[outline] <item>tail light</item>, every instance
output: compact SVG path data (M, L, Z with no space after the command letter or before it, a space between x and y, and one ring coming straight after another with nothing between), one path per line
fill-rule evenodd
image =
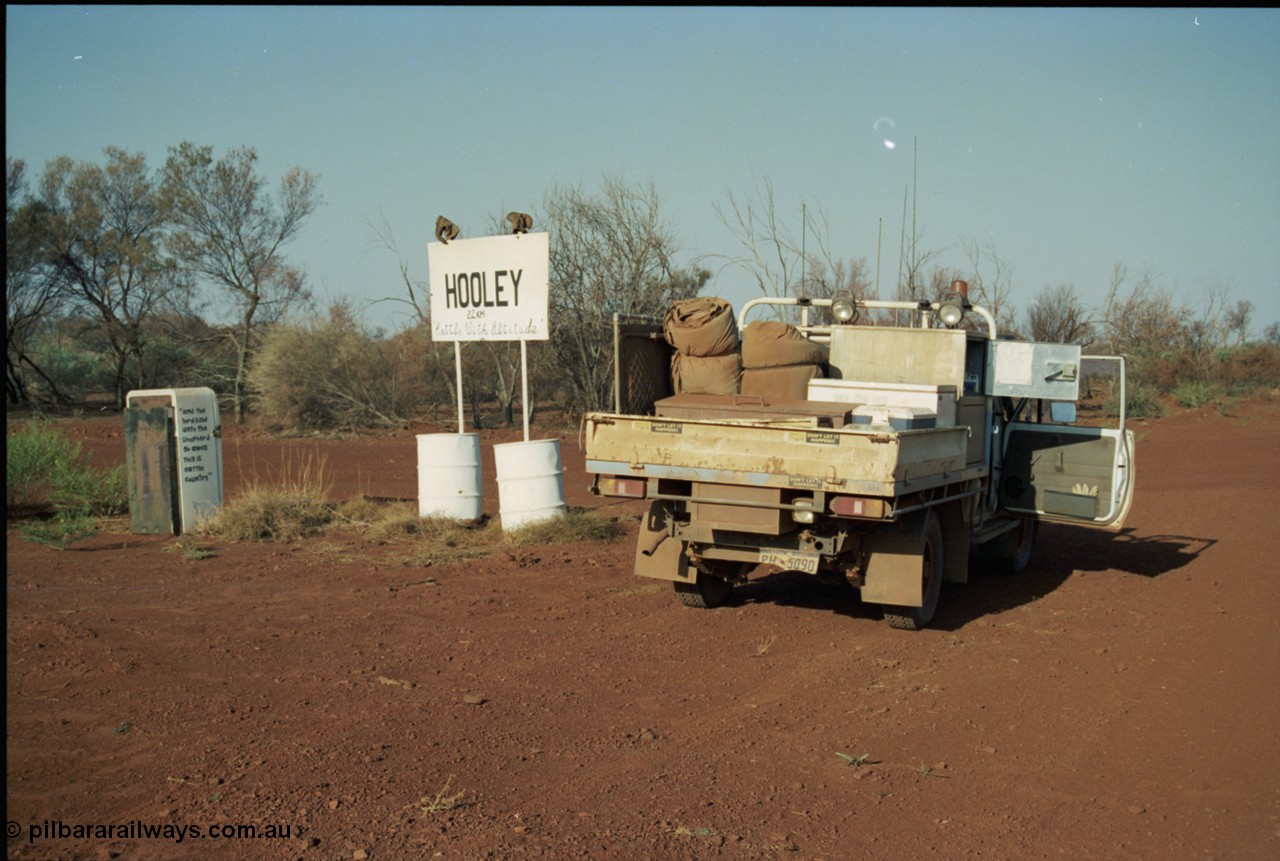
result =
M839 516L878 519L883 519L885 512L885 502L881 499L839 495L831 498L830 505L832 513Z
M645 498L647 481L645 479L614 477L600 477L597 482L598 491L601 495L606 496L638 498Z

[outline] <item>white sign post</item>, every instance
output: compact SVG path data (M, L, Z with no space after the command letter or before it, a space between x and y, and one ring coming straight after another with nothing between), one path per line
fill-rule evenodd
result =
M527 340L548 340L549 237L546 232L476 238L428 245L430 311L433 341L454 341L460 433L463 407L460 347L461 341L521 341L522 397L525 441L529 438L527 359Z

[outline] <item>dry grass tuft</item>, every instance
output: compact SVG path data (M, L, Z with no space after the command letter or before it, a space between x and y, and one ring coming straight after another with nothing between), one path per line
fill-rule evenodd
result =
M332 483L326 475L325 459L305 457L297 461L285 459L279 471L272 475L269 470L267 480L254 479L233 502L228 503L215 515L200 524L199 531L214 537L231 540L292 541L318 533L333 521L336 507L326 500Z
M556 544L586 542L606 542L621 537L627 530L616 518L605 517L589 509L569 508L563 516L531 524L505 533L507 545L514 547L541 544Z
M461 562L528 545L610 541L625 535L626 525L589 509L569 509L563 516L504 532L496 518L472 522L440 517L419 517L415 502L403 500L386 501L365 497L336 504L327 500L331 488L323 459L304 458L293 462L287 461L268 479L249 482L238 497L223 507L220 512L200 525L200 533L225 540L292 541L335 530L355 530L370 541L400 550L400 565L423 567ZM321 555L331 556L337 545L321 545ZM338 554L343 558L354 558L349 547Z
M376 523L384 518L388 510L387 506L367 497L363 497L339 503L334 511L334 520L336 525L346 525L358 527L367 527Z
M420 798L420 809L423 814L430 815L455 809L460 806L462 800L466 794L465 790L449 795L449 791L454 775L450 775L441 789L433 796L425 795Z

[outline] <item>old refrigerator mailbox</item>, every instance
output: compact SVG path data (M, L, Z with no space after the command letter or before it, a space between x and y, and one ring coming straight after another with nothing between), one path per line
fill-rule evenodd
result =
M223 494L221 431L216 394L209 388L134 390L127 395L125 417L126 454L132 532L148 534L180 534L217 510L222 504Z

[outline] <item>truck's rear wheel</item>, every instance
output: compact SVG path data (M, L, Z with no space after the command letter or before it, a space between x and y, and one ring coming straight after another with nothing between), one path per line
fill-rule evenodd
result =
M698 571L694 582L672 582L679 601L686 606L704 609L709 609L719 607L726 603L732 591L732 584L722 577Z
M921 568L923 604L919 607L883 605L884 618L893 629L919 630L928 626L933 620L938 604L943 576L943 549L941 528L936 516L930 510L925 524L923 545L921 549Z

